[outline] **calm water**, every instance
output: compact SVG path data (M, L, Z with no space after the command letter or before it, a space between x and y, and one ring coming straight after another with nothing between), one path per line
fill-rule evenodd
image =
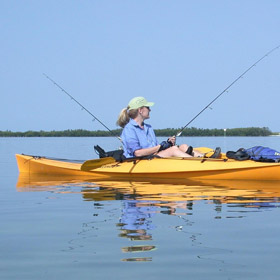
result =
M114 149L120 144L114 138L0 138L0 156L1 176L0 199L1 230L0 279L171 279L279 279L280 271L280 213L279 209L280 183L271 184L259 182L207 185L145 184L130 182L109 182L45 181L27 184L19 178L14 153L21 153L49 156L72 159L87 159L96 157L93 151L93 145L98 144L107 149ZM241 147L248 148L257 145L267 146L280 150L280 137L240 138L223 137L205 138L194 137L188 139L180 138L178 142L189 142L194 146L221 147L223 151L236 150Z

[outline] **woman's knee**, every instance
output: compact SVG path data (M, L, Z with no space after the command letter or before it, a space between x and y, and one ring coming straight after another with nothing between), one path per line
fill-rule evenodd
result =
M177 151L181 149L179 147L175 145L175 146L170 147L169 149L173 151Z
M171 156L180 156L181 152L182 154L182 149L181 151L180 147L176 146L173 146L169 148L170 150Z
M180 150L184 152L186 152L188 150L189 146L186 144L181 144L179 147Z
M166 157L171 157L175 155L179 149L177 146L172 146L167 149L163 150L159 152L158 153L159 156Z

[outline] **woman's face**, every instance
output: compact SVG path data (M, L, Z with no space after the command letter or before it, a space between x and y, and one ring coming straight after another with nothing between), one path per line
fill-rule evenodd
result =
M150 117L150 115L149 114L151 110L150 107L142 107L140 108L139 109L139 114L142 116L143 120L151 118Z

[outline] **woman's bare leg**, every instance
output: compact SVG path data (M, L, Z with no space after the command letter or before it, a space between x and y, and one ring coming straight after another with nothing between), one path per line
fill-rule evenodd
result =
M188 150L189 146L187 144L183 144L179 146L179 149L184 152L186 152ZM202 157L205 155L203 154L202 154L194 149L192 153L192 156L197 157Z
M161 157L192 157L192 156L184 152L177 146L173 146L165 150L158 152L157 155Z

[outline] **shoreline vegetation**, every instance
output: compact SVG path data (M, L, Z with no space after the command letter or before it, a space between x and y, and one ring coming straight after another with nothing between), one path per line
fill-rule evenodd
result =
M106 137L119 136L121 133L121 129L112 130L112 132L100 130L92 131L80 129L73 130L53 131L32 131L20 132L4 131L0 131L0 137ZM279 133L273 132L267 127L261 127L263 128L255 127L242 128L222 129L204 129L192 127L191 128L187 128L182 132L181 136L189 136L187 137L196 136L212 136L263 136L272 136L279 135ZM161 137L175 135L180 131L180 129L170 128L164 129L154 129L156 136Z

